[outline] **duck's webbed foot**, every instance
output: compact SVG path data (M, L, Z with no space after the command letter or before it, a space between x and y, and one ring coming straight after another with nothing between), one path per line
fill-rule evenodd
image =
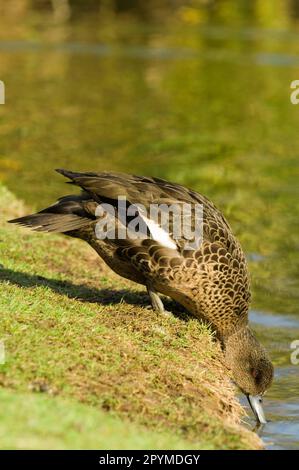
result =
M162 301L159 295L155 289L151 286L147 285L147 289L151 302L153 310L161 314L167 315L167 316L171 315L171 312L169 312L166 310L165 309Z

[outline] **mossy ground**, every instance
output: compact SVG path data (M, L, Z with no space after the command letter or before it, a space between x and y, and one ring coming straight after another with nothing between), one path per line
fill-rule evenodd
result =
M5 343L6 363L0 366L0 395L1 401L0 448L189 448L228 449L261 448L261 443L258 437L240 424L243 412L235 397L233 388L221 365L221 355L213 336L207 327L188 317L170 301L168 307L174 311L173 316L161 316L150 309L147 296L141 288L113 274L85 243L61 236L35 233L7 224L6 220L24 213L24 206L4 188L0 188L1 217L0 222L0 337Z

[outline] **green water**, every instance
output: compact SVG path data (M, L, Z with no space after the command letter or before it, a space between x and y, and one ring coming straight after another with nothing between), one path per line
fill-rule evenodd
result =
M262 340L269 348L276 367L276 380L265 401L266 412L272 420L262 434L270 448L299 448L299 366L290 363L290 343L299 337L299 234L298 220L299 202L299 107L290 103L290 83L299 77L299 18L297 1L192 2L187 6L158 10L155 15L146 15L138 10L116 13L107 8L99 14L77 16L71 21L55 22L49 13L33 13L16 21L8 18L0 33L0 78L6 84L6 104L0 106L0 179L20 197L38 209L71 190L53 170L59 166L75 170L114 170L158 176L185 184L207 195L224 211L249 258L253 289L252 319Z

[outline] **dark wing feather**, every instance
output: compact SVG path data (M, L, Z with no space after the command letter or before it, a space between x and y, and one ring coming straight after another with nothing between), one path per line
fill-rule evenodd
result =
M36 231L55 232L64 233L80 229L94 222L96 218L94 214L96 205L96 203L90 200L90 196L84 192L82 195L76 196L66 196L61 198L53 205L37 213L8 221L9 223L13 223L30 228Z
M225 248L231 252L241 249L236 241L227 222L221 213L210 200L203 196L178 184L169 182L159 178L105 172L101 173L88 172L82 173L59 169L58 172L65 176L89 194L97 203L108 201L115 205L119 196L124 196L130 204L142 204L148 211L150 204L177 204L188 203L192 205L199 204L203 204L203 213L204 217L203 230L203 235L204 239L222 244ZM177 242L182 250L184 247L185 240L182 236L182 240ZM173 225L174 221L171 220L169 230L170 236L173 232ZM194 219L190 221L194 224ZM192 231L195 227L191 226Z

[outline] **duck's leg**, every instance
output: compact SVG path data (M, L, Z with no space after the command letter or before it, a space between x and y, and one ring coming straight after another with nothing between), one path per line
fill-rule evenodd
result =
M151 302L153 310L154 310L162 314L168 315L171 313L164 309L164 306L162 301L159 295L155 289L152 286L148 285L147 284L147 289Z

